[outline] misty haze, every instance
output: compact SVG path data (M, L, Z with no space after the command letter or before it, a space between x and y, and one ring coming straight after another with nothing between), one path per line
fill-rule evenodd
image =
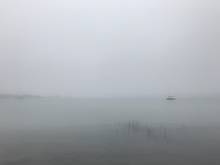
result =
M202 165L220 165L220 75L220 2L215 0L73 0L0 0L0 165L7 165L106 165Z

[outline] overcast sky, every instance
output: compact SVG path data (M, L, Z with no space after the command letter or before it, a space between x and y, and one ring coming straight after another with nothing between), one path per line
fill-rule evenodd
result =
M6 93L52 95L59 95L81 97L147 96L162 95L213 95L220 94L220 0L0 0L0 93Z

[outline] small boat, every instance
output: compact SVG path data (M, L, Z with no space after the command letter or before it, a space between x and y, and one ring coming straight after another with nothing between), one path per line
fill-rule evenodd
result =
M173 96L169 96L165 99L168 100L175 100L177 99Z

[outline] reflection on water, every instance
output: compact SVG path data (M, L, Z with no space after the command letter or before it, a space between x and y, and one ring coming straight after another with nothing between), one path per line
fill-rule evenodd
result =
M33 165L37 164L46 165L95 164L95 165L108 164L124 165L131 164L149 164L156 165L169 164L194 165L200 164L205 165L209 164L216 165L220 164L220 124L218 120L220 113L219 111L220 103L218 99L184 99L173 102L167 102L166 100L152 99L67 99L36 98L23 100L9 99L0 100L0 164L5 165Z

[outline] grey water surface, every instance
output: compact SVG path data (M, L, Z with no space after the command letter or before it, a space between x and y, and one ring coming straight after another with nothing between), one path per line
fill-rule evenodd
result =
M107 164L116 165L162 165L166 164L185 165L220 165L220 99L216 98L183 98L172 101L168 101L164 99L143 98L93 99L51 98L38 98L26 98L22 99L10 98L0 99L0 165L7 165L92 165L90 164L99 165Z

